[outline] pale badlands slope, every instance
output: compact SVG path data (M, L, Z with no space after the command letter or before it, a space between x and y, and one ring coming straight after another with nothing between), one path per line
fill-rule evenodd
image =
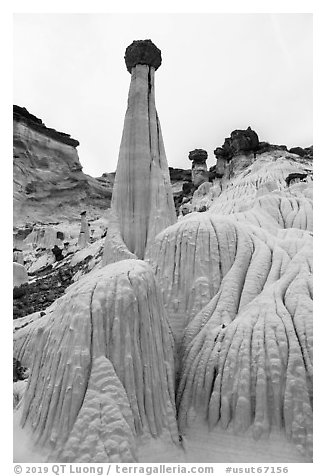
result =
M49 461L135 461L298 462L312 460L312 184L309 180L287 187L285 181L287 174L307 168L292 157L275 155L261 154L253 164L236 171L228 183L217 183L195 198L192 207L204 202L210 208L204 213L192 213L159 233L146 250L145 261L137 260L124 244L117 226L111 230L112 239L107 238L103 268L90 273L69 289L42 317L15 331L15 356L31 369L31 376L20 409L25 432L30 432L34 450L40 449ZM178 432L184 435L183 444L178 444Z

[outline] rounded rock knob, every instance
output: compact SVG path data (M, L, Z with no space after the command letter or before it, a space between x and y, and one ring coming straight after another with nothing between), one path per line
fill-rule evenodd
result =
M127 69L131 74L132 68L138 64L146 65L154 67L156 71L161 64L162 60L161 56L161 52L150 39L145 40L135 40L132 44L127 47L125 54L125 61Z

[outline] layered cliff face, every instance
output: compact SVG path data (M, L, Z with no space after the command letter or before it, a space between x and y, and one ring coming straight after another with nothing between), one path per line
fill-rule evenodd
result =
M76 218L86 206L90 215L108 207L110 203L111 192L97 180L83 173L76 148L79 143L68 135L46 127L41 120L32 115L24 108L14 105L13 128L13 134L14 162L13 166L14 188L14 224L19 225L38 221L46 223L68 219Z

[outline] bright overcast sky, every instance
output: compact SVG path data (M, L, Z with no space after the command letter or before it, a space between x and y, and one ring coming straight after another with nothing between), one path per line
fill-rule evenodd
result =
M14 19L14 104L25 107L33 114L41 118L47 126L70 134L81 142L78 151L84 172L94 176L116 169L130 80L124 61L125 48L135 39L151 39L162 52L162 64L156 73L156 105L161 124L168 163L172 167L191 168L187 153L196 147L208 150L208 166L215 164L213 150L222 144L232 130L251 127L258 133L260 140L289 146L309 146L313 143L312 128L312 14L281 14L15 14Z

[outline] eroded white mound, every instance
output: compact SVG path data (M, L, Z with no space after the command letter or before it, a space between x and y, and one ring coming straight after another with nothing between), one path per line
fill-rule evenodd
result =
M273 190L246 202L241 190L233 189L233 205L228 209L224 208L228 201L223 195L215 197L208 212L192 213L159 234L147 255L162 289L164 302L177 341L180 360L177 405L179 429L190 435L195 421L200 417L212 431L232 433L259 441L277 433L287 438L300 453L309 459L312 453L312 233L312 204L309 194L302 193L311 186L306 182L292 194L291 189Z
M125 260L105 267L82 279L71 287L66 295L59 299L47 315L17 330L15 334L15 353L24 365L28 365L33 354L31 375L23 401L22 425L32 431L35 444L47 449L49 460L64 461L132 461L136 460L134 436L148 434L154 437L167 433L174 442L178 441L174 399L174 359L173 341L166 317L160 292L151 269L146 263L138 260Z

